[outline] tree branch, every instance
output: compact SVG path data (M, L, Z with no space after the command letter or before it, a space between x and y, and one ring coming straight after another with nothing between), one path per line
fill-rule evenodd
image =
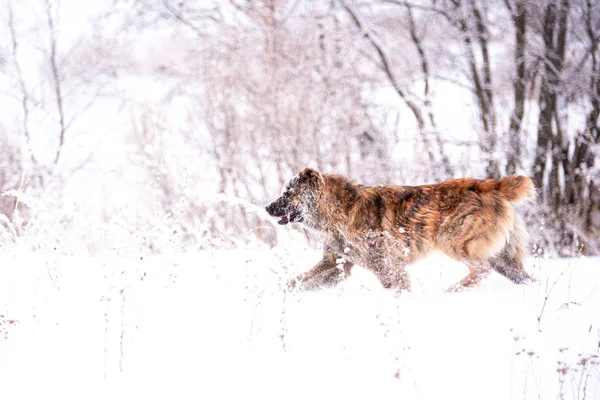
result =
M20 90L22 95L20 99L23 115L22 128L25 136L27 149L33 164L37 164L31 145L31 139L29 129L29 94L25 82L18 58L18 42L16 32L14 25L14 19L12 7L9 2L8 9L8 25L11 37L12 47L12 54Z
M388 60L382 48L373 37L371 33L365 29L364 25L354 10L342 1L342 6L348 13L357 27L374 48L381 61L383 70L397 93L407 105L414 115L420 130L424 129L424 121L421 112L417 106L409 99L407 97L397 81L392 70Z
M65 124L65 119L63 107L63 100L61 82L57 59L56 44L57 40L56 35L55 22L52 13L52 8L49 0L45 0L46 8L47 21L50 32L50 50L49 59L52 75L55 97L56 97L57 109L59 120L59 144L54 161L54 165L58 163L64 143L66 129Z

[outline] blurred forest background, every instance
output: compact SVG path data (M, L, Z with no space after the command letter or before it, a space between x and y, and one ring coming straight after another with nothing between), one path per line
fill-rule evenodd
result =
M598 165L600 101L600 3L592 0L156 0L6 0L0 12L0 245L40 251L107 253L182 251L255 242L276 243L279 230L262 210L292 175L312 161L324 172L343 173L364 184L419 184L461 176L484 178L516 173L532 176L538 189L537 203L523 208L533 239L532 252L556 255L599 254L600 230L600 169Z

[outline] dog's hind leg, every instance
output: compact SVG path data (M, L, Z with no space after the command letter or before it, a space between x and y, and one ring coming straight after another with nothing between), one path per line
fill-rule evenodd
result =
M514 228L513 219L508 203L492 197L478 197L471 208L467 208L460 216L449 220L443 230L438 243L439 248L450 257L465 264L469 270L469 274L458 283L450 287L447 291L456 291L477 286L483 278L490 274L492 267L489 259L499 253L506 246L511 233Z
M531 282L533 280L529 274L525 271L522 260L517 256L511 255L507 250L502 250L499 254L489 260L490 263L493 269L513 282L517 284L522 284Z
M455 292L460 291L464 289L478 286L481 280L490 274L491 270L491 266L488 261L478 262L468 261L464 261L469 270L469 274L458 283L453 285L449 289L448 287L448 292Z
M347 277L350 273L353 264L334 253L325 253L321 261L308 271L299 275L288 283L289 289L296 289L311 290L324 287L331 287L336 285Z
M489 259L489 261L493 269L513 282L517 284L529 283L533 280L529 274L525 271L523 260L525 256L525 244L527 241L527 235L522 222L519 216L515 214L515 223L509 240L505 247L496 255Z

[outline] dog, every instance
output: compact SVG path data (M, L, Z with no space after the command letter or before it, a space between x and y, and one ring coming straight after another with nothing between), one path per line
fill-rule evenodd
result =
M469 178L452 179L440 183L417 186L367 186L354 183L343 175L323 174L314 168L306 168L293 178L284 186L281 196L265 207L268 214L279 219L278 224L300 223L320 233L323 239L323 259L311 269L290 281L289 288L311 289L334 286L351 274L352 267L356 264L372 271L384 287L402 291L410 291L410 280L404 267L436 249L465 264L469 270L468 275L458 283L450 287L448 291L457 291L476 286L494 269L518 285L532 280L525 270L523 262L528 237L523 222L512 206L535 198L535 190L532 180L523 176L510 176L499 179L480 180Z

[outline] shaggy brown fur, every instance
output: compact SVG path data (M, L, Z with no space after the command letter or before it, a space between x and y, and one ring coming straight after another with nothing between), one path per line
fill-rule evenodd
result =
M469 269L469 274L449 290L456 290L477 285L484 276L494 269L516 283L523 283L530 279L523 266L527 234L520 218L513 208L513 204L534 198L535 190L531 179L521 176L511 176L497 180L455 179L435 184L419 186L365 186L353 183L344 176L323 174L313 169L307 168L291 180L286 186L282 195L267 207L268 214L281 218L278 223L301 222L320 232L324 240L324 258L310 270L290 282L290 286L300 286L307 289L334 285L349 275L353 265L358 264L374 272L384 287L410 291L410 282L404 267L436 249L465 264Z

